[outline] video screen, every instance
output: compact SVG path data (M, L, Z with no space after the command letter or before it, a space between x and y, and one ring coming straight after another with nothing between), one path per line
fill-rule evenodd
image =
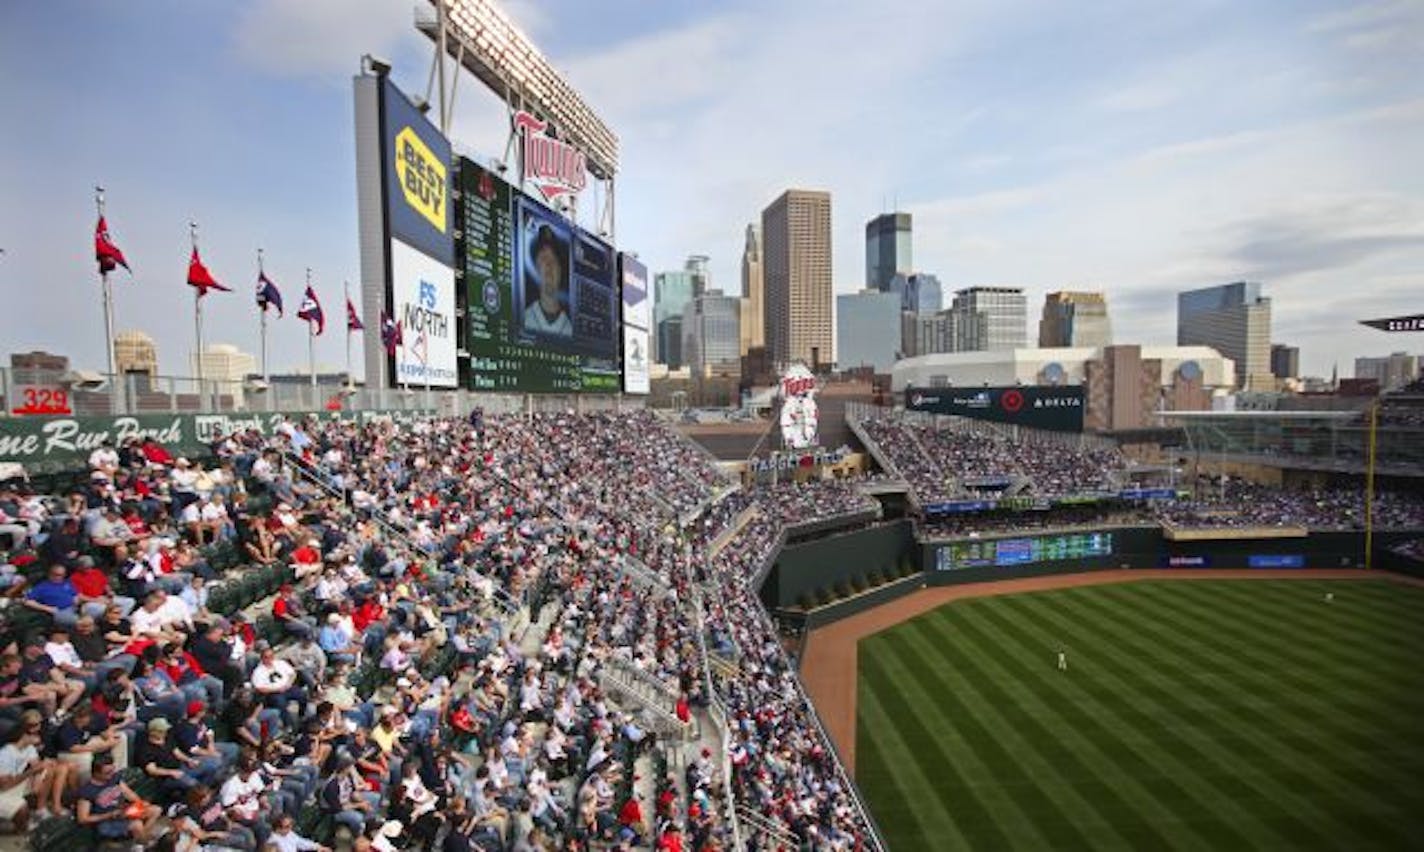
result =
M1108 556L1113 553L1113 537L1111 533L1094 532L1090 533L1041 536L1029 538L969 541L951 543L941 547L936 556L938 570L953 570L978 567L1008 567L1020 565Z
M464 158L460 164L461 253L467 297L467 348L469 355L469 387L473 390L516 392L616 392L620 389L618 304L615 253L606 243L577 229L563 217L520 193L495 175Z

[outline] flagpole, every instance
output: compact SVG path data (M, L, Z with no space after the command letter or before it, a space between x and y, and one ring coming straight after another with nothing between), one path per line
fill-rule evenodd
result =
M202 318L202 296L204 291L202 287L194 287L196 352L195 350L195 366L198 388L198 410L202 410L206 394L204 376ZM190 221L190 238L192 249L196 251L198 243L196 222Z
M111 411L115 414L124 414L126 407L120 380L117 374L115 360L114 329L112 291L108 271L100 264L101 279L106 341L107 370L110 383ZM105 205L104 198L104 187L95 185L96 208L100 219L104 216Z
M268 367L267 348L267 308L264 302L260 307L260 347L262 375L264 383L270 384L270 376ZM265 273L263 259L263 249L259 247L257 253L259 268L259 285Z
M313 391L313 407L316 407L318 400L317 386L318 386L314 355L314 339L315 335L312 328L312 324L310 320L307 321L308 330L310 383ZM306 286L310 291L311 283L311 270L308 266L306 269Z
M347 317L346 352L346 363L347 385L348 391L354 387L352 375L351 354L351 338L352 330L350 322L350 316ZM344 281L343 286L346 311L349 315L351 303L349 297L349 281Z

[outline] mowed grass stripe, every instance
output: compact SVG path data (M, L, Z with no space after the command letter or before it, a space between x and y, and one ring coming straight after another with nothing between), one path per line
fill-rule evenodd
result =
M1309 626L1310 630L1298 632L1294 639L1334 658L1367 668L1385 664L1413 663L1413 652L1391 628L1383 627L1372 619L1360 618L1362 608L1358 599L1374 597L1355 588L1340 592L1341 598L1334 603L1324 603L1323 594L1291 588L1298 584L1288 581L1224 581L1205 583L1190 583L1179 593L1184 597L1204 601L1210 598L1226 598L1255 612L1272 616L1290 625ZM1364 604L1375 618L1386 617L1373 608L1381 599ZM1142 585L1159 590L1162 584L1150 582ZM1249 589L1248 585L1262 584L1260 589ZM1424 634L1415 633L1415 638L1424 640ZM1386 585L1379 582L1359 585Z
M1157 680L1139 679L1138 688L1153 694L1163 718L1180 718L1179 732L1203 749L1218 755L1218 769L1209 780L1220 787L1221 798L1239 811L1242 801L1254 801L1268 813L1247 813L1245 819L1286 832L1296 844L1318 845L1350 828L1349 823L1322 817L1321 804L1334 799L1341 805L1352 805L1342 797L1347 791L1301 770L1296 764L1311 762L1297 748L1261 731L1271 731L1280 720L1257 710L1239 694L1187 670L1178 660L1208 658L1228 668L1233 664L1212 648L1209 637L1183 638L1168 631L1165 625L1179 614L1159 610L1151 613L1156 619L1121 617L1126 609L1130 615L1147 614L1145 608L1132 613L1130 608L1088 597L1064 595L1053 600L1064 616L1078 616L1111 636L1116 655L1086 661L1093 670L1123 668L1125 659L1148 661L1158 670L1168 672L1178 685L1211 694L1221 711L1194 721L1176 715L1172 693L1157 685ZM1097 604L1109 609L1098 613ZM1341 778L1347 789L1352 781Z
M1413 780L1420 770L1394 764L1401 762L1399 737L1376 733L1372 739L1385 745L1365 749L1342 742L1338 732L1354 720L1356 727L1365 728L1371 723L1345 713L1319 709L1309 690L1288 687L1282 689L1255 682L1253 694L1274 700L1273 713L1263 713L1247 706L1262 722L1252 727L1258 741L1275 740L1291 751L1289 767L1300 772L1315 767L1309 776L1317 790L1314 806L1320 807L1322 797L1338 799L1340 817L1356 831L1367 833L1386 847L1399 845L1401 823L1408 824L1424 802L1420 785ZM1243 609L1226 625L1226 613L1214 609L1210 615L1201 613L1200 627L1213 631L1199 636L1195 642L1180 642L1182 656L1209 653L1213 635L1218 643L1228 627L1233 631L1259 617L1258 610ZM1242 661L1241 671L1265 679L1278 670L1254 645L1250 634L1234 643L1229 651L1252 659ZM1317 695L1334 695L1343 702L1352 693L1314 676L1311 685ZM1398 727L1399 719L1412 717L1395 714L1373 721L1385 730ZM1160 610L1164 623L1180 617L1181 607ZM1259 632L1263 634L1289 627L1266 622ZM1121 611L1123 602L1107 609L1112 615ZM1378 795L1382 786L1394 791L1388 797ZM1314 716L1315 726L1306 725L1303 716ZM1115 593L1104 598L1121 597Z
M1126 701L1132 712L1119 711L1119 715L1138 721L1139 730L1174 757L1178 765L1161 767L1195 790L1195 798L1205 811L1228 817L1232 826L1250 837L1251 846L1269 846L1317 841L1333 827L1311 826L1309 816L1302 818L1301 809L1281 802L1279 796L1245 782L1253 773L1246 757L1222 743L1222 732L1206 713L1190 718L1178 709L1177 694L1159 685L1159 679L1144 676L1148 670L1174 672L1172 659L1149 649L1138 648L1135 654L1123 655L1124 636L1137 628L1125 620L1113 634L1070 655L1070 671L1063 676L1105 701ZM1022 615L1023 620L1069 634L1075 625L1063 623L1070 613L1066 599L1056 596L1043 608L1031 597L1006 603L1005 609ZM1256 810L1245 806L1254 803L1278 813L1283 819L1274 826L1259 821ZM1095 659L1111 658L1112 666L1094 665ZM1175 676L1166 679L1176 687L1182 684Z
M1112 801L1098 796L1097 788L1132 795L1132 745L1158 732L1147 720L1170 726L1192 747L1177 758L1182 768L1215 785L1218 797L1250 812L1246 821L1223 809L1249 841L1201 843L1201 829L1155 817L1134 800L1114 827L1138 849L1188 846L1296 848L1424 848L1424 785L1408 783L1424 774L1424 728L1418 722L1424 675L1413 659L1424 640L1424 592L1379 581L1213 580L1184 583L1148 582L959 602L922 617L913 633L920 658L906 669L943 657L951 664L926 680L926 691L964 690L978 724L999 736L1003 758L1024 763L1008 773L1013 795L1052 841L1074 795L1098 805L1074 816L1081 832L1098 844L1099 815L1117 813ZM965 622L997 624L994 615L1017 621L1013 608L1025 598L1058 604L1031 625L1068 634L1046 640L1000 639L988 629L972 637ZM1069 641L1072 681L1089 681L1082 670L1106 666L1109 674L1069 695L1051 675L1056 644ZM907 837L882 823L896 849L944 848L938 836ZM1110 730L1098 723L1104 707L1135 721L1142 730ZM1035 791L1023 792L1025 774L1057 805L1060 815L1033 807ZM947 714L951 730L962 711L941 707L910 707L911 712ZM1125 747L1130 753L1117 778L1105 752L1119 756ZM1239 759L1240 772L1222 773L1223 752ZM1134 834L1144 824L1171 842ZM1058 772L1044 775L1035 764L1040 755ZM1097 741L1103 737L1129 740L1127 746ZM1079 753L1094 762L1085 775ZM971 837L973 848L998 848ZM1325 591L1336 592L1334 604L1323 603ZM887 758L882 772L897 770ZM900 721L890 712L883 725Z
M1002 848L1010 842L988 805L979 795L988 785L975 782L966 776L963 766L925 726L923 716L937 712L936 704L913 704L905 694L905 689L918 675L899 671L897 677L890 675L896 668L900 650L893 634L877 639L868 652L868 676L882 704L902 728L901 734L909 745L905 758L916 766L920 775L932 779L934 783L926 786L925 807L937 805L956 828L969 848Z
M942 652L943 646L932 641L936 635L933 621L920 621L901 632L911 641L907 651L913 662L923 666L921 678L940 701L951 702L944 714L936 716L948 737L965 730L964 744L977 763L977 773L991 789L1001 789L1007 794L1016 813L1003 812L1000 817L1043 826L1047 834L1029 838L1028 848L1089 849L1103 848L1105 842L1126 843L1111 831L1107 822L1089 808L1086 813L1079 807L1081 800L1071 803L1067 809L1048 793L1021 759L1010 752L1007 745L1021 740L1012 727L1004 724L1000 709L977 692L972 682L957 677L952 684L943 673L952 671L949 660ZM1080 821L1093 824L1090 830L1080 826ZM1087 830L1101 837L1089 838ZM982 653L993 649L976 649Z
M941 664L934 674L945 700L939 708L956 727L965 719L980 720L983 727L1006 743L1008 766L1019 760L1028 764L1015 774L1037 779L1057 804L1058 816L1074 824L1072 834L1089 837L1094 848L1141 847L1137 843L1114 828L1124 814L1135 813L1141 804L1125 800L1110 782L1118 776L1117 766L1105 765L1097 771L1039 724L1038 718L1025 715L1014 700L975 669L972 661L997 652L993 647L982 647L966 636L951 636L936 647ZM906 630L921 628L933 631L941 622L942 614L931 614L908 624ZM1049 833L1056 846L1076 841L1076 837L1065 840L1056 830ZM980 783L1005 783L996 772ZM1159 846L1166 842L1159 834L1146 838Z
M1376 817L1410 811L1424 804L1417 778L1419 752L1401 748L1398 738L1377 732L1382 725L1387 730L1400 716L1392 712L1375 719L1368 712L1352 714L1340 711L1353 704L1354 689L1342 689L1308 666L1298 670L1308 687L1292 685L1272 675L1283 670L1273 666L1264 649L1283 644L1275 653L1283 654L1290 644L1267 638L1260 641L1262 649L1256 648L1256 634L1248 633L1230 649L1248 664L1242 670L1254 676L1258 705L1266 698L1273 703L1272 712L1266 714L1254 706L1240 705L1237 710L1252 713L1263 720L1255 730L1292 751L1294 763L1317 766L1316 774L1324 772L1334 776L1335 782L1320 781L1321 794L1347 797L1349 809ZM1211 627L1218 636L1229 630L1235 635L1245 628L1254 613L1243 610L1227 623L1226 614L1215 608L1209 613L1198 613L1201 627ZM1381 784L1398 784L1403 800L1382 799L1375 794ZM1184 655L1196 650L1205 655L1210 644L1201 640L1180 644ZM1180 625L1181 609L1161 612L1165 621ZM1340 706L1333 712L1319 697L1333 695ZM1366 746L1357 744L1363 731ZM1258 633L1269 636L1271 629L1261 629ZM1110 608L1115 614L1121 605Z
M1315 655L1283 632L1291 629L1290 621L1269 617L1261 606L1227 613L1220 611L1219 601L1213 600L1210 606L1196 611L1196 625L1181 622L1181 605L1164 610L1164 616L1195 636L1231 637L1234 641L1230 652L1251 658L1257 665L1232 670L1252 681L1266 677L1285 686L1297 709L1309 713L1363 752L1393 752L1399 745L1394 738L1377 732L1400 714L1414 715L1419 711L1411 693L1424 690L1417 664L1354 666ZM1163 600L1177 597L1148 583L1142 590L1142 596ZM1258 701L1279 701L1281 693L1263 690ZM1103 604L1122 599L1115 590L1104 590ZM1273 664L1282 659L1292 660L1295 665L1281 666ZM1381 724L1358 724L1363 719ZM1339 713L1342 706L1352 713Z
M984 629L1031 673L1057 682L1061 691L1071 697L1076 693L1086 705L1094 706L1110 737L1109 748L1134 752L1139 759L1134 778L1152 791L1178 824L1207 841L1212 848L1233 848L1280 843L1280 837L1251 824L1248 814L1223 809L1218 789L1203 780L1202 775L1216 766L1210 756L1194 748L1160 720L1162 716L1107 672L1085 671L1058 672L1053 664L1056 647L1052 636L1041 628L1050 614L1030 605L1037 596L1031 595L1019 598L1016 614L1013 600L1005 599L992 606L964 608L960 615L967 629ZM1061 635L1073 632L1071 625L1058 624Z
M964 611L997 605L999 598L966 602L935 613L934 629L944 634L955 668L992 702L1008 723L1020 727L1038 743L1062 742L1065 755L1078 764L1077 783L1114 796L1114 808L1099 808L1134 848L1220 848L1221 835L1203 836L1191 831L1163 831L1181 821L1171 804L1187 797L1186 792L1155 770L1150 760L1121 740L1101 721L1102 707L1095 701L1084 701L1064 691L1049 659L1036 666L1022 661L1030 654L1009 642L990 643L965 622ZM969 642L956 643L943 626L951 618ZM986 653L966 654L962 643L991 649Z
M1418 665L1393 665L1375 664L1359 666L1322 654L1296 640L1296 634L1309 631L1299 628L1292 629L1286 617L1274 618L1265 606L1224 613L1220 610L1220 600L1213 597L1209 605L1197 611L1197 624L1209 635L1232 640L1231 653L1251 658L1259 667L1243 668L1243 673L1255 678L1269 675L1297 690L1296 705L1305 712L1312 712L1326 728L1347 732L1342 735L1360 752L1377 755L1395 753L1399 745L1396 738L1376 731L1391 728L1391 721L1402 715L1419 716L1424 710L1414 694L1424 692ZM1164 601L1178 597L1148 583L1141 594ZM1260 700L1281 700L1280 694L1262 690ZM1103 596L1110 600L1120 599L1115 590ZM1164 610L1168 618L1175 617L1176 610Z
M926 795L936 790L937 778L925 775L914 757L917 750L900 734L904 719L886 710L879 699L877 665L874 652L862 641L860 650L861 672L857 706L859 741L857 752L857 782L870 800L872 812L892 848L917 848L904 842L916 838L936 838L948 848L968 848L968 844L945 809L926 802Z
M922 659L913 646L913 628L895 632L887 642L885 655L880 661L883 671L898 685L904 698L912 706L934 709L920 714L915 723L926 732L926 749L916 752L915 759L937 761L935 765L925 767L932 777L936 766L950 767L964 787L957 799L948 788L937 791L943 804L966 836L999 835L994 841L997 848L1043 849L1046 842L1034 826L1031 816L1019 807L1008 785L996 783L977 750L994 747L993 741L966 712L946 714L942 701L958 702L953 693L931 692L927 684L936 665L944 666L943 659L936 663ZM974 801L979 807L954 813L965 797ZM953 743L945 739L955 735Z

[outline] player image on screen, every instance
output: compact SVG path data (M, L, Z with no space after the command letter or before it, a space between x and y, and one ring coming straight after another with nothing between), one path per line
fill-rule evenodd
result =
M637 367L642 367L645 363L645 356L642 350L642 345L639 339L633 338L630 351L628 357L629 362Z
M569 337L574 332L568 309L569 288L568 243L555 234L554 227L547 223L541 223L531 229L533 238L529 253L530 262L524 266L524 296L526 305L522 324L526 333L550 336Z

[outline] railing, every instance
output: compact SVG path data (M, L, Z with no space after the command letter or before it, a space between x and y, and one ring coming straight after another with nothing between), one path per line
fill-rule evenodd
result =
M299 475L311 482L328 494L344 503L348 501L348 493L335 487L327 480L325 472L320 466L309 464L291 450L283 449L282 454L283 461ZM379 511L371 511L368 516L387 536L404 544L416 552L431 556L431 548L419 544L410 535L408 531L391 522ZM516 612L520 605L495 581L490 584L492 594L491 599L507 615Z
M672 590L671 585L640 560L628 554L622 554L620 562L626 575L647 587L654 589L659 597L664 596Z
M631 410L644 407L645 397L620 395L500 394L418 386L383 388L350 383L345 374L319 374L314 386L308 376L286 376L264 382L244 377L217 380L134 372L119 376L100 372L79 373L67 370L0 367L0 417L9 416L15 408L23 406L26 389L45 391L48 400L61 393L68 410L54 412L75 416L103 416L130 414L295 412L331 409L348 410L406 410L434 408L447 415L460 415L478 407L490 414L559 411Z
M746 806L740 804L734 808L740 823L746 825L745 834L749 837L760 838L770 842L763 844L758 844L756 848L787 849L799 849L801 845L796 837L779 825Z

